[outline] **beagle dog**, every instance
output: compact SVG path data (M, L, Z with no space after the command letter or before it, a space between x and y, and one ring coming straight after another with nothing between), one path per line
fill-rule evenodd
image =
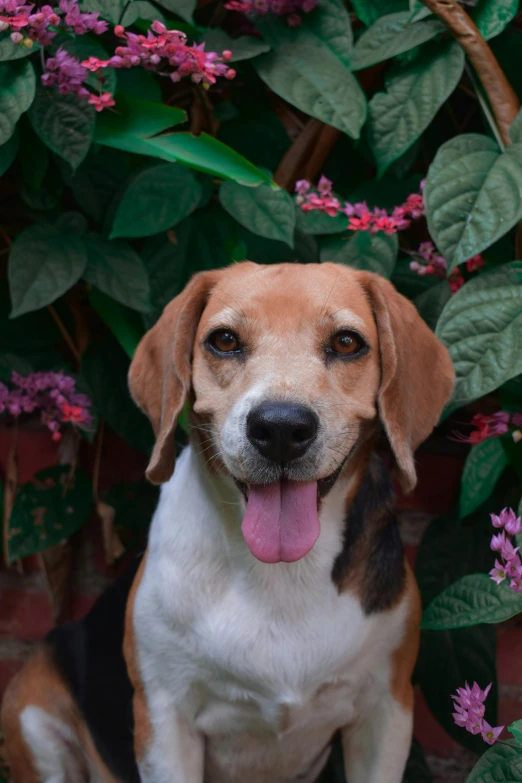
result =
M402 486L411 491L416 482L414 450L430 433L452 393L454 372L450 357L411 304L383 277L333 264L242 264L197 274L140 342L130 368L130 390L135 401L151 420L156 439L146 476L162 486L145 553L80 622L55 629L10 685L2 708L5 739L13 783L314 783L327 763L334 737L340 738L348 783L401 783L410 745L413 699L411 676L418 649L420 602L414 578L405 561L394 515L390 478L374 451L380 424L387 436ZM190 442L174 467L176 423L187 401L191 410Z

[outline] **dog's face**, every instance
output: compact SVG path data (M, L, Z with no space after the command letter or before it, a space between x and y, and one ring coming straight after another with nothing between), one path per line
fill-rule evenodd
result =
M359 439L364 423L377 418L377 399L381 376L377 329L370 301L362 287L349 271L330 265L285 265L263 267L247 265L223 276L210 294L199 323L194 345L192 379L194 398L193 409L203 433L202 443L210 459L221 460L234 478L245 485L270 483L286 479L303 482L319 481L319 491L325 489Z
M381 277L334 264L287 264L264 266L247 262L196 276L164 312L161 318L139 345L130 369L130 387L135 400L151 419L157 438L147 474L156 484L170 478L174 464L174 429L183 405L191 397L198 445L210 465L229 472L248 500L242 530L253 555L266 562L297 560L308 552L319 534L318 504L380 418L389 440L405 488L415 485L414 449L429 435L453 389L454 373L449 355L417 313L414 306Z

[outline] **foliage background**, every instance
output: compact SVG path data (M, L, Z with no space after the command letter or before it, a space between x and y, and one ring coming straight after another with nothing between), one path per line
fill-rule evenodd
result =
M0 381L9 383L13 369L20 373L64 369L92 399L95 418L90 431L69 438L63 464L18 490L14 461L5 479L3 554L10 563L32 552L47 550L80 529L94 506L103 522L108 560L117 560L134 542L153 505L155 493L145 482L116 486L107 497L98 491L97 480L104 430L112 429L131 447L148 454L153 436L148 423L130 401L125 378L136 343L194 272L248 259L264 263L335 261L385 274L411 300L449 348L459 376L454 398L446 413L441 432L464 431L474 414L522 411L522 251L516 227L522 216L522 116L515 117L522 92L522 23L517 0L481 0L465 8L480 30L483 60L493 75L493 90L475 56L450 35L446 25L415 0L320 0L295 29L274 14L256 15L227 10L219 0L129 0L84 0L81 10L96 11L112 25L104 35L69 36L63 43L70 52L101 57L116 45L112 26L118 23L143 34L155 18L216 50L232 50L235 80L220 79L207 91L187 80L175 84L145 70L108 70L105 86L115 94L116 107L97 114L91 105L41 85L41 52L12 43L8 30L0 34L0 165L1 181L0 272ZM416 571L425 605L462 576L490 568L488 512L521 502L522 452L510 429L471 445L464 470L460 501L451 513L430 526L421 545ZM465 680L494 683L488 716L495 723L495 632L492 624L425 631L416 678L433 713L454 738L479 753L483 743L452 724L449 694ZM398 236L347 231L347 217L302 211L292 196L296 179L316 181L322 173L331 179L340 200L393 210L425 180L426 217ZM447 262L448 274L458 265L464 285L453 297L448 280L409 268L420 242L431 239ZM420 747L414 746L405 781L431 780ZM95 460L94 489L76 462L85 451ZM36 534L34 508L48 508L44 533ZM66 490L70 511L64 516L62 486L73 470L75 481ZM465 261L481 253L484 267L469 273ZM4 434L16 443L14 420L4 415ZM493 55L501 66L500 76L492 71ZM507 96L502 71L514 90ZM16 426L34 426L29 415Z

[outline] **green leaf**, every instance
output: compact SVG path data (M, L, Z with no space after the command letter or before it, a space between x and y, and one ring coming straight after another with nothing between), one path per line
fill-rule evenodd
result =
M132 358L138 344L144 333L143 318L135 311L125 306L96 288L92 288L88 294L89 302L102 320L107 325L130 359Z
M466 779L466 783L519 783L522 778L522 751L520 747L515 744L504 744L496 744L487 751L478 761L470 774Z
M318 39L321 46L326 46L346 67L350 68L353 48L353 36L350 17L343 0L322 0L310 15L304 15L302 26ZM277 23L281 26L287 25L280 19Z
M193 218L189 218L177 226L173 236L171 232L162 236L153 237L144 244L142 251L142 257L148 273L151 291L152 313L146 320L147 326L152 326L157 319L168 302L180 293L190 274L188 267L189 262L188 257L192 238Z
M469 515L488 499L507 464L507 457L501 442L499 438L490 438L480 443L472 446L466 459L461 480L460 505L460 515L461 519Z
M93 137L95 122L95 111L93 106L73 95L61 95L57 90L49 90L39 85L36 92L36 96L28 115L32 125L39 138L53 151L69 163L73 169L77 168L88 153Z
M100 225L104 222L108 209L116 194L128 176L128 162L126 153L109 148L95 145L83 163L75 173L65 178L67 186L71 188L74 198L79 206Z
M439 109L452 93L460 80L464 66L464 51L456 41L450 41L441 45L435 42L431 46L424 48L414 60L405 64L399 64L389 72L385 80L386 92L377 92L369 103L369 142L378 165L378 174L382 175L391 163L405 153L430 124Z
M86 234L88 227L88 223L83 214L75 211L69 211L67 212L62 212L56 221L55 226L60 232L82 237Z
M265 38L271 42L275 51L262 55L254 60L254 67L261 78L275 93L306 113L346 133L353 138L358 138L366 116L366 98L358 82L346 65L349 47L346 41L343 46L337 36L324 40L316 35L311 27L304 26L297 30L290 30L280 23L264 21L261 29Z
M149 101L129 95L117 93L115 98L116 102L114 110L101 112L96 119L96 127L93 141L103 145L138 154L155 155L145 140L181 123L186 120L186 113L180 109L166 106L161 103Z
M105 240L101 235L89 234L84 239L88 261L84 275L84 279L117 301L135 310L144 312L150 310L149 287L149 281L146 269L140 257L132 247L125 242Z
M476 8L472 9L471 16L485 40L488 40L500 34L517 13L519 5L519 0L480 0Z
M509 128L509 133L510 139L512 143L518 143L522 142L522 109L521 109L511 124Z
M17 121L22 114L28 110L35 96L36 79L33 67L28 60L0 63L0 145L5 144L14 133Z
M127 0L80 0L80 6L83 12L97 12L103 17L115 25L120 23L121 17L126 4Z
M19 135L16 133L11 136L9 140L0 146L0 177L9 169L15 158L19 147Z
M493 139L475 134L462 134L441 145L429 169L424 194L429 231L437 246L448 262L448 273L457 265L483 250L509 231L522 218L522 144L512 144L501 153Z
M75 284L83 274L87 263L87 254L82 240L70 234L64 234L53 226L36 224L26 229L19 234L12 246L8 264L8 275L12 304L11 318L41 308L53 302Z
M489 393L511 378L522 372L522 352L520 348L520 337L522 325L522 265L519 261L501 266L489 273L481 275L465 284L447 303L437 325L436 334L449 350L456 372L456 385L450 405L455 408Z
M444 24L438 20L434 19L423 20L410 24L411 13L407 11L383 16L361 35L354 47L352 62L352 69L357 71L388 59L419 46L445 30Z
M402 783L432 783L433 779L427 763L425 755L422 747L417 741L413 740Z
M10 37L10 31L8 30L0 34L0 62L21 59L33 54L39 50L39 45L34 41L31 49L27 49L25 46L13 43Z
M462 628L484 623L492 624L502 622L522 611L522 596L510 589L506 581L498 585L485 574L472 574L463 577L446 589L433 601L425 612L422 623L423 628L431 630L446 630L456 628Z
M508 729L519 743L522 744L522 720L517 720L512 723L508 728Z
M232 38L222 30L218 28L209 28L205 33L202 40L206 45L206 50L220 53L225 50L232 51L232 57L230 62L237 62L253 58L260 54L270 51L270 44L258 38L250 36L241 36L237 38Z
M413 303L421 316L432 330L435 330L440 316L446 304L451 297L451 291L447 280L442 280L413 298Z
M389 236L383 233L373 235L368 232L357 232L349 238L345 237L330 237L323 240L321 244L321 262L340 263L357 269L375 272L389 279L393 272L397 258L399 245L397 234Z
M404 12L408 10L408 0L352 0L352 4L358 19L362 21L364 25L368 27L374 23L380 16L389 15L393 13Z
M91 512L92 496L90 482L81 470L77 469L71 474L71 466L56 466L41 471L19 489L9 521L7 539L7 551L9 563L33 553L42 551L57 544L73 535L85 522Z
M265 182L270 182L271 178L267 173L255 166L242 156L226 145L206 133L194 136L187 132L178 132L159 136L146 142L147 154L156 156L171 161L177 161L197 170L219 177L236 181L241 184L253 187Z
M156 76L153 72L148 71L138 68L122 69L118 71L118 93L144 100L149 103L158 104L162 104L162 94L160 85Z
M129 365L129 360L112 335L106 334L102 340L91 343L83 355L81 369L82 377L99 414L114 429L117 434L133 447L149 454L153 444L153 432L148 420L133 403L128 390L127 377Z
M164 8L176 14L189 24L193 24L193 14L196 8L197 0L157 0L158 4Z
M111 238L126 236L131 237L148 236L173 227L197 208L202 192L201 186L190 172L185 168L176 164L167 163L149 167L132 178L122 195L112 225Z
M489 625L480 625L475 627L450 630L423 631L421 635L421 647L416 672L416 678L430 709L444 728L457 742L478 753L483 752L484 744L481 736L472 736L454 724L451 714L453 710L450 695L467 680L485 685L492 682L493 686L486 704L486 720L492 725L497 725L496 629ZM425 532L417 556L415 570L424 608L443 590L465 574L492 568L490 544L490 526L477 523L471 528L457 527L457 521L450 517L434 521Z
M281 189L276 190L267 185L262 185L256 188L250 188L231 182L226 182L221 185L219 192L219 200L224 209L242 225L254 233L269 238L285 242L292 247L294 243L293 237L295 226L295 211L293 201L287 192Z
M129 27L139 19L153 22L157 20L161 22L165 23L165 17L154 5L146 0L132 0L127 5L124 12L121 24L125 27Z
M50 162L50 155L49 150L34 131L29 121L24 117L20 122L18 128L20 132L20 143L22 152L19 156L19 161L22 172L24 183L27 186L33 191L37 192L41 190L49 170Z

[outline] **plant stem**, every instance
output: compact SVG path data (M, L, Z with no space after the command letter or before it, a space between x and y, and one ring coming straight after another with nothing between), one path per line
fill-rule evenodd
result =
M81 360L81 356L71 336L59 316L55 309L52 305L47 305L48 309L54 321L55 321L77 364L79 367Z
M506 145L510 143L508 130L520 107L519 99L502 70L492 51L467 13L455 0L421 0L439 19L445 23L451 33L463 48L483 87L492 109L502 142Z

